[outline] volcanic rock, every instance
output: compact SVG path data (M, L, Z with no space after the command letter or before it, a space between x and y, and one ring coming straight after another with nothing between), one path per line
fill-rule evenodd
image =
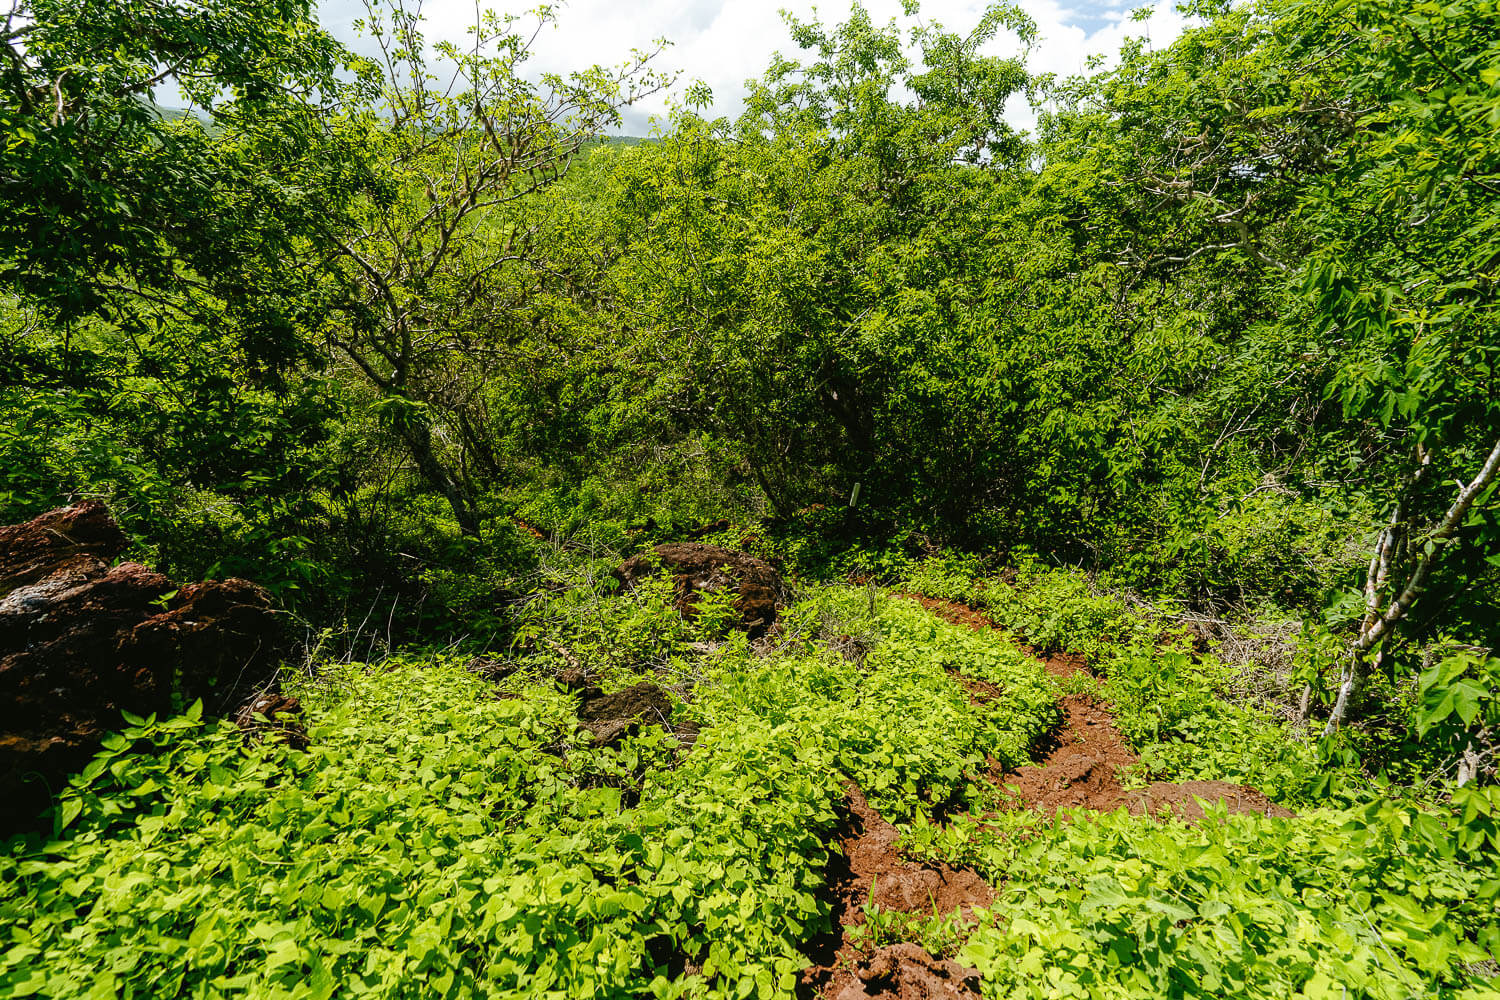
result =
M227 713L254 693L267 691L285 647L268 593L251 582L235 579L181 586L138 563L109 564L125 548L127 539L103 504L87 502L45 514L25 524L0 528L0 831L28 824L67 777L89 759L103 734L122 726L121 712L168 714L174 706L202 699L209 713Z
M658 545L652 555L637 555L625 561L614 573L626 588L633 588L643 579L664 571L673 575L678 609L686 618L694 617L699 594L731 590L737 593L735 607L740 617L738 627L744 628L753 639L761 636L774 624L779 606L784 601L786 588L779 573L767 563L742 552L695 542L683 542Z
M592 733L597 743L607 745L618 743L637 730L641 723L667 725L672 713L671 701L662 689L648 682L642 682L609 694L598 693L596 689L585 689L577 713L580 727Z

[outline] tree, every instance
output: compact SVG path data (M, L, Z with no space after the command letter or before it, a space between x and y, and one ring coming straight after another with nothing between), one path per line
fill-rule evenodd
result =
M1013 173L1024 159L1024 144L1001 117L1005 101L1028 83L1021 60L982 54L1003 27L1029 40L1032 25L1013 7L995 3L971 32L956 35L935 24L876 25L861 5L840 25L788 20L802 59L777 57L752 90L739 120L703 118L710 94L681 112L661 146L622 156L610 189L619 245L610 285L613 301L628 303L630 356L642 359L641 384L651 388L620 408L636 414L647 408L672 414L673 422L733 442L771 506L783 516L806 504L843 501L859 481L867 504L882 508L920 500L946 517L980 499L967 485L989 411L970 389L982 382L992 331L966 315L965 297L982 298L991 213L1013 187Z
M1276 446L1278 409L1262 396L1268 384L1311 400L1317 423L1301 425L1277 477L1294 483L1334 479L1357 486L1353 502L1389 515L1369 532L1375 544L1363 578L1332 614L1354 613L1326 731L1347 722L1373 667L1391 667L1398 651L1413 670L1417 656L1406 644L1446 632L1491 633L1493 567L1486 564L1500 546L1491 509L1500 412L1494 393L1499 163L1488 129L1495 115L1493 5L1469 1L1417 10L1385 1L1302 4L1272 1L1253 5L1195 4L1205 21L1163 51L1128 45L1118 69L1057 88L1064 110L1046 122L1043 145L1050 162L1038 188L1048 201L1075 203L1064 224L1118 262L1129 288L1170 281L1180 301L1192 275L1208 279L1222 302L1235 272L1242 299L1268 298L1275 311L1259 324L1229 326L1225 355L1268 354L1255 379L1226 386L1241 396L1207 423L1214 446L1251 430L1267 458ZM1411 620L1419 597L1426 607L1422 621ZM1280 343L1280 359L1257 346Z
M326 434L332 404L314 337L330 299L314 265L321 232L368 189L367 176L338 107L360 103L365 79L340 76L352 58L313 21L311 0L210 0L189 4L159 0L14 0L0 23L0 132L0 291L7 296L0 319L0 406L13 433L0 434L0 492L11 515L29 514L82 492L114 496L132 528L148 529L168 566L184 558L197 573L222 560L236 569L238 553L257 552L270 584L297 559L267 556L317 514L321 471L309 453ZM190 109L172 113L154 103L161 86L175 82ZM208 523L242 535L237 541L216 537Z
M542 7L526 32L516 17L479 14L467 48L445 39L435 50L448 81L435 74L420 30L421 2L382 9L371 3L363 27L379 45L385 89L380 113L365 118L368 157L378 172L380 193L352 227L330 231L346 296L340 321L330 326L329 341L374 392L382 419L404 444L423 480L445 498L464 534L478 535L482 516L464 458L475 442L458 417L477 386L473 370L503 363L507 321L502 302L493 302L508 272L534 263L533 240L540 222L527 218L525 208L538 193L560 180L589 143L620 121L619 110L664 86L667 80L649 66L654 53L638 52L615 69L595 67L565 77L546 73L536 83L521 74L538 33L556 18L551 8Z
M189 6L162 0L122 4L95 0L13 0L0 25L0 128L7 140L0 161L0 284L69 318L108 308L108 296L191 284L179 265L192 266L197 284L213 294L233 286L254 266L236 267L237 258L249 252L259 263L275 257L300 218L296 197L278 196L276 185L307 164L283 157L251 161L243 154L304 143L317 126L307 108L322 110L345 88L336 79L346 53L314 23L309 0L209 0ZM153 103L155 91L173 80L197 110L173 119ZM273 237L262 255L245 231Z
M1366 109L1314 207L1326 248L1305 272L1329 332L1348 345L1333 388L1347 415L1376 425L1392 450L1394 481L1385 494L1391 517L1378 534L1362 590L1363 615L1341 666L1337 694L1325 731L1330 734L1349 719L1372 666L1391 657L1420 600L1427 605L1419 633L1475 627L1494 638L1493 566L1500 560L1500 530L1493 505L1500 460L1500 400L1495 393L1500 351L1494 332L1500 316L1500 150L1493 141L1493 122L1500 116L1495 67L1500 61L1492 4L1468 2L1412 10L1390 2L1334 5L1343 49L1328 48Z

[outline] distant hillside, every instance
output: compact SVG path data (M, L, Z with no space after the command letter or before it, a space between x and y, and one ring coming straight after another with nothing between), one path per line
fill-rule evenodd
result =
M162 120L173 121L185 118L196 118L207 123L207 118L198 111L159 105L151 104L152 109Z
M200 111L152 104L152 109L163 121L173 121L185 118L195 118L207 125L211 125L211 119ZM597 141L597 145L617 147L630 147L659 141L649 137L621 135L619 136L602 136Z

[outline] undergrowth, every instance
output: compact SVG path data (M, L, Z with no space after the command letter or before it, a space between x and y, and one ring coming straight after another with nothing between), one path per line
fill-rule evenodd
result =
M1324 801L1329 795L1358 796L1370 792L1353 762L1330 768L1312 739L1256 702L1228 697L1238 671L1210 652L1195 651L1193 638L1169 616L1170 609L1128 603L1120 594L1094 586L1081 574L1026 565L1009 581L967 577L968 564L933 558L915 567L902 584L916 592L980 607L997 626L1041 651L1066 651L1083 656L1099 679L1095 689L1111 704L1118 729L1141 758L1132 775L1137 780L1222 780L1255 786L1275 800L1295 805Z
M903 842L914 855L970 865L998 885L997 899L949 952L981 972L986 997L1028 998L1059 997L1117 998L1199 996L1344 998L1494 998L1493 957L1500 944L1495 902L1500 891L1491 854L1500 843L1500 798L1491 790L1465 793L1446 809L1426 812L1386 801L1350 810L1319 810L1291 819L1226 814L1220 806L1195 826L1173 820L1145 821L1121 811L1056 822L1024 812L958 820L944 828L920 825Z
M975 869L999 888L994 904L970 917L869 909L856 942L869 947L906 940L979 968L987 997L1349 996L1379 998L1492 996L1499 805L1492 790L1462 792L1443 806L1374 798L1339 810L1311 783L1314 747L1261 710L1221 698L1231 670L1125 602L1058 573L950 587L931 568L907 587L980 604L1005 630L973 632L869 587L816 587L785 613L777 636L753 645L729 627L729 596L708 596L685 622L664 585L619 592L601 578L564 580L521 608L514 646L501 665L444 654L398 656L376 663L325 663L294 687L307 709L307 749L272 740L247 744L239 729L199 718L132 719L58 800L51 835L12 839L0 857L0 995L24 997L407 997L492 997L791 997L807 942L830 924L824 882L849 780L903 833L908 855ZM1057 822L1026 813L986 814L988 761L1016 767L1057 719L1057 697L1090 686L1108 699L1148 778L1220 778L1253 784L1303 812L1292 820L1210 813L1199 826L1112 813ZM651 678L673 694L671 726L644 725L616 746L597 745L576 724L577 697L555 680L575 667L607 691ZM1042 646L1086 651L1099 677L1053 681L1007 632ZM961 678L985 680L998 694L976 704ZM672 734L698 729L691 746Z
M574 701L542 674L511 678L501 691L453 658L429 657L327 667L299 691L308 710L308 749L271 742L246 746L237 730L196 717L138 721L116 737L62 797L51 837L13 840L0 861L0 995L58 997L252 997L410 996L417 981L429 995L448 997L788 997L803 961L799 949L830 917L820 891L845 777L858 782L887 816L909 818L968 801L970 769L989 755L1014 763L1052 718L1050 686L1035 664L1003 644L936 621L908 601L872 601L862 590L825 590L789 613L790 628L780 650L760 658L732 641L703 656L698 693L675 711L705 727L690 753L656 725L613 747L595 746L573 726ZM607 596L605 620L655 632L657 594ZM867 656L846 658L818 636L833 621L879 637ZM949 668L1005 686L1009 700L976 714Z

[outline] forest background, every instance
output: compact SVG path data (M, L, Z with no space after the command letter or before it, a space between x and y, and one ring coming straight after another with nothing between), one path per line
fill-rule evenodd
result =
M1500 262L1500 51L1494 3L1288 2L1186 4L1195 26L1166 49L1128 44L1114 68L1067 80L1028 75L1024 60L980 54L999 30L1035 40L1024 13L1001 3L959 34L914 18L878 25L858 5L842 24L791 22L798 53L773 58L736 119L715 117L710 93L691 86L660 134L641 144L601 141L626 105L669 86L652 51L566 76L526 72L536 28L553 17L482 17L471 37L428 44L414 5L376 5L362 26L380 56L357 57L331 39L300 0L211 0L195 5L28 0L11 5L0 72L0 523L86 497L106 498L152 562L180 578L243 575L266 584L315 641L335 642L375 618L387 642L504 646L516 637L513 608L544 581L550 552L605 564L704 525L807 578L896 577L932 555L995 569L1039 563L1083 567L1096 582L1224 620L1296 622L1298 656L1280 694L1334 730L1354 716L1397 743L1437 726L1454 747L1493 738L1500 539L1494 500L1500 445L1495 283ZM1035 135L1016 134L1002 112L1018 93L1046 102ZM149 98L170 77L199 113L166 116Z

